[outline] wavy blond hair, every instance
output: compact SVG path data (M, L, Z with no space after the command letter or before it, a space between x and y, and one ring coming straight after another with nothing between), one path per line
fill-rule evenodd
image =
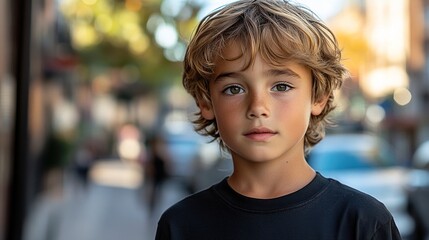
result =
M312 102L318 102L328 97L327 103L321 114L311 116L310 123L305 135L304 148L306 152L323 138L325 134L325 127L329 122L327 115L335 108L333 91L341 87L343 79L349 74L341 63L341 53L334 35L313 12L302 6L292 4L288 1L276 0L241 0L229 4L217 9L201 20L187 48L184 60L183 84L185 88L194 98L197 103L204 101L210 104L209 82L213 77L216 62L219 58L223 58L222 54L223 50L228 43L235 42L241 48L242 56L247 60L245 68L252 64L258 52L266 62L278 67L288 61L293 61L309 68L312 74ZM216 119L208 120L202 117L200 110L193 121L196 131L203 135L207 135L220 140L221 146L225 147L219 136Z

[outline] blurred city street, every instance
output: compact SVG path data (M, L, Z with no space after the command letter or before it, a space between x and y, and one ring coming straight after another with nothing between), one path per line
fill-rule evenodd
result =
M118 1L96 0L18 0L12 1L0 0L0 240L120 240L154 239L157 221L164 210L189 194L205 189L230 174L233 169L229 154L220 148L218 142L198 134L193 124L199 111L195 100L182 87L183 63L187 45L199 22L205 14L232 0L130 0ZM342 50L343 65L350 71L350 77L344 80L342 89L335 93L335 110L330 117L335 126L327 128L326 136L307 156L307 161L315 170L378 198L393 214L401 232L407 240L429 239L429 101L429 1L418 0L340 1L298 0L322 18L335 35Z
M26 226L25 240L93 240L97 239L110 240L117 240L124 239L131 240L154 239L157 222L162 212L174 203L187 195L174 181L165 182L159 200L152 211L149 208L145 191L147 186L134 188L97 182L91 179L85 187L71 176L67 176L62 196L54 197L41 196L35 205Z

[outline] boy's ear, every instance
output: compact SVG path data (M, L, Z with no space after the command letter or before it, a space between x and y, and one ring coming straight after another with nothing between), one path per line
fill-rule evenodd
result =
M213 120L214 118L214 113L210 102L204 100L200 100L198 104L199 108L200 108L202 117L207 120Z
M322 98L316 101L312 104L312 109L311 111L312 115L317 116L321 114L327 103L329 98L329 96L323 96Z

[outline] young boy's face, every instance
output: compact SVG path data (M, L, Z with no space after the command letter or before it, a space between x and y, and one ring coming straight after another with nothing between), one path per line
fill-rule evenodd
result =
M242 70L245 63L243 58L230 61L221 59L217 62L215 70L215 78L211 80L209 85L210 89L211 103L204 103L200 104L203 117L207 119L215 119L221 139L230 150L234 159L242 159L247 161L258 162L294 159L298 157L302 158L304 154L304 136L308 126L311 114L318 115L323 109L325 103L313 103L311 95L312 89L311 71L302 65L286 61L282 67L274 67L265 63L258 53L254 63L248 69ZM241 54L240 47L230 43L224 50L225 59L234 59Z

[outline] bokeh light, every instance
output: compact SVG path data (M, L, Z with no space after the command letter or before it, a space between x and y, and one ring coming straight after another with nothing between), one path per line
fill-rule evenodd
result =
M386 114L384 109L381 106L377 105L370 105L367 109L366 114L366 118L369 122L373 124L377 124L381 123L384 119Z
M175 27L170 24L164 23L165 24L160 24L157 28L155 32L155 37L156 43L160 46L164 48L170 48L172 47L177 43L178 39L178 34Z
M403 106L407 105L411 101L412 97L412 95L410 91L406 88L397 88L394 92L394 93L393 97L395 101L398 105Z

